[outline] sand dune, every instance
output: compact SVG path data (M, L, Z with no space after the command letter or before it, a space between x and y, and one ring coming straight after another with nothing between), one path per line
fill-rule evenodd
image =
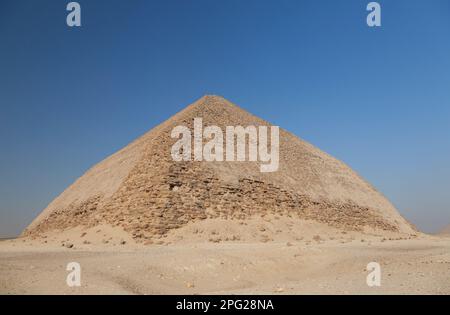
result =
M450 225L447 226L440 231L439 234L440 235L450 236Z

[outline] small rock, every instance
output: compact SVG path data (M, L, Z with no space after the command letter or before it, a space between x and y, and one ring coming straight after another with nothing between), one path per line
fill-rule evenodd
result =
M195 287L193 283L189 282L187 282L186 285L187 288L194 288Z
M321 242L322 240L322 239L319 235L315 235L314 237L313 235L313 240L317 242Z

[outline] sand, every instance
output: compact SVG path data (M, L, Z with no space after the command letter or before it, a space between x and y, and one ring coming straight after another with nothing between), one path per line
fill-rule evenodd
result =
M305 239L286 242L281 240L267 241L188 241L162 245L145 246L136 243L120 245L120 238L112 240L106 244L99 242L101 237L90 236L91 244L76 244L71 248L64 247L47 237L47 243L42 244L43 240L24 241L20 239L0 242L0 294L450 294L450 238L422 236L412 239L387 240L377 236L362 236L342 234L337 237L325 236L318 239L313 236L318 230L312 230ZM81 264L81 287L71 287L66 286L66 265L73 261ZM380 263L382 270L381 287L368 287L366 283L368 272L365 268L372 261Z

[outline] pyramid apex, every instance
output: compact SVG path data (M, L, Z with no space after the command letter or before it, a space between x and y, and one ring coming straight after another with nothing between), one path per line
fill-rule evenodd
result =
M234 107L238 107L223 97L218 95L206 94L197 100L188 107L205 110L207 110L210 108L215 108L219 107L223 108Z
M200 98L200 100L207 101L227 101L223 96L211 94L207 94Z

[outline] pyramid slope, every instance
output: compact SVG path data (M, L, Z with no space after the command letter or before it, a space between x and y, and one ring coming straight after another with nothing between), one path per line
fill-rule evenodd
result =
M276 173L260 173L258 162L174 162L170 154L170 148L176 140L169 137L174 126L183 125L193 128L193 119L201 116L204 125L216 125L222 128L226 126L271 125L265 121L252 115L239 107L218 96L205 96L144 135L123 149L93 167L68 188L41 213L23 233L29 235L56 229L64 229L80 225L93 226L104 223L122 227L138 240L152 239L193 221L214 218L244 219L251 216L275 213L313 220L346 229L360 230L366 227L405 233L414 233L414 229L398 213L392 204L374 188L346 165L290 133L280 128L280 167Z

